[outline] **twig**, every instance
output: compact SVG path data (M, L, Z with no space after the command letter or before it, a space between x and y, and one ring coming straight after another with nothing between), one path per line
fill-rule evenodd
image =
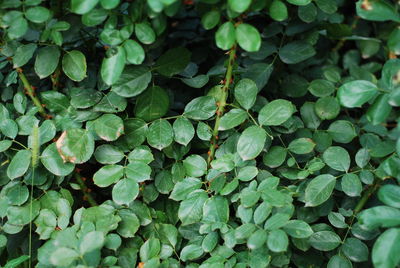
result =
M233 67L235 59L236 51L236 44L233 46L228 53L229 53L229 57L227 69L224 80L223 81L224 85L222 88L222 92L218 101L217 102L218 107L216 112L216 116L215 123L212 135L211 143L209 148L207 162L208 166L209 166L214 157L217 146L219 127L221 118L224 112L224 110L228 96L228 91L232 81Z
M76 174L75 177L77 181L80 186L80 188L84 196L84 200L85 198L91 206L98 206L97 202L95 200L90 193L90 190L86 185L84 181L84 179L80 174Z
M46 113L42 104L35 94L34 90L32 86L27 79L23 72L21 68L17 68L17 70L19 77L23 84L24 88L26 91L26 92L33 102L38 109L39 113L44 117L47 118L48 116Z

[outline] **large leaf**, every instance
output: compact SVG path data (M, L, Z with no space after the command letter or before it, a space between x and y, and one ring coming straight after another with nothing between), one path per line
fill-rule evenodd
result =
M356 107L360 107L374 96L376 95L378 89L376 85L368 81L358 80L346 83L339 88L338 93L338 97L341 104L346 107L351 108Z
M171 125L168 121L163 119L159 119L151 124L148 131L147 136L147 140L149 144L150 145L155 148L159 150L161 150L166 147L170 145L173 141L173 129Z
M150 71L148 68L141 66L136 67L130 66L125 68L119 79L113 84L112 91L123 97L133 97L138 95L144 91L147 87L151 80L152 76Z
M104 82L108 85L112 85L116 83L119 79L124 69L126 61L126 54L125 50L121 47L117 47L117 49L111 53L110 57L105 57L102 62L101 69L101 76Z
M281 99L277 99L267 104L261 109L259 113L258 120L261 125L274 126L280 125L290 118L295 111L293 104L289 101Z
M36 57L34 68L37 75L38 75L40 79L42 79L47 77L54 72L58 64L59 59L60 55L60 51L58 47L56 46L47 46L45 47L40 49Z
M64 162L69 162L77 164L83 163L89 160L92 155L94 151L94 140L92 136L88 131L81 129L69 129L71 130L64 131L57 141L56 146L59 153Z
M391 228L382 233L376 241L373 247L372 252L372 261L375 267L380 268L388 268L397 267L400 263L400 253L399 255L400 245L399 241L400 237L400 228Z
M31 151L27 150L20 150L15 154L10 163L7 169L7 175L10 179L14 179L23 176L27 171L31 163L31 158L32 154Z

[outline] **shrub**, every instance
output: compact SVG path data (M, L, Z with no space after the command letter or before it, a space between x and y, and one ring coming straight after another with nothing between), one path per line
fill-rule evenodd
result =
M187 267L215 268L224 267L395 267L400 264L400 149L398 120L400 100L400 18L398 1L376 0L345 1L340 0L79 0L1 0L0 5L1 46L0 67L1 96L0 113L0 217L0 264L9 267Z

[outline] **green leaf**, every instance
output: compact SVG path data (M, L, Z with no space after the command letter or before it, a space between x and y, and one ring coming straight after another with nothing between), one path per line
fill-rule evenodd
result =
M287 44L281 48L279 52L279 56L282 61L287 64L296 64L308 59L316 54L316 52L312 46L310 44L303 41L294 41L292 42Z
M389 206L400 208L400 186L389 184L388 184L381 186L378 192L378 197L380 201Z
M400 228L391 228L382 233L378 238L375 243L372 250L372 261L375 267L389 268L398 266L400 262L400 254L398 254L400 249L399 239L400 239Z
M71 87L70 95L71 99L70 104L74 107L83 109L91 107L95 105L101 100L102 96L102 95L99 91L92 89L72 88Z
M121 0L100 0L100 2L101 6L105 9L113 9L117 7L119 5L120 1Z
M152 123L149 128L147 135L147 141L149 145L159 150L161 150L164 148L169 146L173 141L173 129L171 125L168 121L163 119L159 119Z
M127 62L133 64L137 65L142 64L145 58L145 52L142 46L137 42L129 39L124 42L122 46L125 49Z
M113 141L118 139L124 132L124 127L123 122L121 118L115 115L111 114L105 114L100 117L94 121L94 129L97 135L102 139L106 141Z
M20 150L15 154L10 163L7 169L7 176L12 180L19 177L23 176L27 171L31 163L31 158L32 154L31 151L27 150Z
M250 0L228 0L228 4L229 8L235 12L240 13L242 13L248 9L252 1Z
M344 171L347 172L350 166L350 157L348 153L344 148L337 146L332 146L327 149L323 154L323 159L326 164L333 169L340 171Z
M137 182L142 182L150 179L150 176L152 171L150 167L146 164L140 161L133 161L125 167L125 172L126 176L128 179L132 179Z
M135 26L135 34L137 38L141 43L146 44L150 44L154 43L156 39L156 35L154 31L151 26L147 23L145 22L141 22L143 23L136 23Z
M182 78L181 80L187 85L194 88L201 88L206 85L209 81L209 76L207 75L197 75L197 76L190 78Z
M114 186L112 190L112 198L114 202L120 205L124 205L123 204L127 205L134 200L138 196L139 192L139 186L137 182L135 180L131 179L120 179Z
M183 117L179 117L174 121L173 125L174 135L174 140L178 143L187 146L193 138L195 133L194 127L193 126L191 122L187 118Z
M44 7L40 6L35 6L37 7L32 7L27 9L25 13L25 17L30 21L36 23L42 23L46 21L50 18L51 15L50 10Z
M82 23L87 26L91 27L96 26L104 22L108 16L108 14L107 10L98 8L97 9L93 9L89 12L87 13L82 16Z
M211 30L212 29L216 26L218 25L221 16L219 11L215 10L211 10L203 15L201 19L202 26L207 30Z
M258 170L256 167L252 166L247 166L240 169L238 174L237 177L240 181L249 181L256 177L258 174Z
M9 138L13 139L17 136L18 132L18 126L16 122L10 119L5 119L0 122L0 130L2 134Z
M295 111L293 104L289 101L281 99L277 99L265 105L260 111L258 116L258 120L261 125L274 126L280 125L289 119Z
M237 150L240 156L244 160L248 160L256 158L260 154L264 147L266 140L266 131L258 126L250 126L243 131L238 141L237 146Z
M279 229L278 229L271 231L269 234L267 242L268 248L273 252L285 252L287 249L289 242L288 238L285 232Z
M247 242L247 247L252 250L259 248L260 248L264 245L267 240L268 236L266 231L261 229L260 229L252 233Z
M185 200L180 203L178 212L178 216L181 221L182 221L182 225L187 225L192 224L198 222L202 219L203 211L203 206L208 197L207 193L201 190L197 190L197 191L192 192Z
M390 95L388 94L382 94L377 97L372 105L368 109L366 114L367 118L373 125L377 125L386 122L386 121L392 110L392 106L388 105L389 103Z
M345 107L352 108L356 107L360 107L367 102L373 97L377 94L378 89L376 85L368 81L360 80L355 81L347 82L340 87L337 94L340 104Z
M331 96L326 96L328 97L323 97L317 100L316 104L315 105L315 111L319 118L323 120L331 120L335 118L339 115L340 111L340 105L337 99Z
M180 201L186 199L187 196L191 193L198 189L200 189L202 184L200 180L197 178L188 177L177 183L175 185L172 192L171 193L169 198L176 201Z
M33 56L33 55L37 48L37 45L32 43L30 43L28 44L19 46L15 52L14 56L13 57L13 68L21 67L27 63Z
M310 93L317 97L325 97L330 95L335 91L335 87L334 83L327 80L321 79L318 79L314 80L309 84L308 91L310 91Z
M235 85L234 92L235 98L242 107L247 110L249 109L255 104L258 91L259 91L256 84L253 80L246 78L239 80L239 82Z
M349 258L351 261L356 262L363 262L368 260L369 256L369 251L367 245L366 245L358 239L354 238L347 238L341 248L341 249L345 256Z
M309 5L307 4L311 3L311 0L287 0L287 2L288 2L295 5L302 6Z
M334 249L340 245L341 244L341 240L339 236L335 233L331 231L318 231L320 232L316 232L310 237L309 242L313 248L314 248L321 251L330 251Z
M283 21L287 19L288 17L288 12L286 4L280 0L273 0L269 8L269 14L273 20L278 21Z
M375 229L381 227L394 227L400 225L400 211L399 209L386 206L374 206L376 207L369 208L360 212L357 216L358 216L359 222L364 229L370 230Z
M210 252L214 249L218 242L218 238L219 238L218 232L209 232L204 238L202 242L202 249L206 252Z
M183 159L183 164L186 171L186 174L193 177L200 177L204 175L207 169L207 164L204 158L199 155L194 154L189 156L184 160Z
M277 146L272 146L267 153L264 154L263 159L263 163L267 166L271 168L275 168L280 166L281 165L282 165L286 158L287 154L287 149L283 148L285 147Z
M135 108L135 113L136 117L140 118L148 122L153 120L158 119L165 115L168 111L170 103L169 97L166 91L162 88L157 86L152 86L154 87L149 88L138 97L137 102Z
M316 3L319 8L324 12L328 14L334 14L337 10L337 4L335 0L315 0Z
M87 69L85 56L82 52L75 50L74 50L67 52L64 56L62 62L62 67L64 72L71 80L79 82L85 78Z
M188 245L183 248L182 249L180 255L180 259L183 261L193 260L198 258L202 256L203 252L203 250L201 246L192 244L190 245Z
M203 212L203 216L202 220L205 222L220 222L227 223L229 218L229 206L228 202L226 198L218 195L219 196L214 196L209 199L204 203Z
M184 111L184 115L188 118L195 120L206 120L213 116L215 114L217 106L216 107L216 102L214 98L210 96L201 96L203 97L198 97L189 102L185 107Z
M353 197L362 195L361 194L362 190L362 186L361 182L359 178L356 174L352 173L348 173L343 176L341 180L341 185L343 192L347 195Z
M305 198L306 206L314 207L319 205L323 203L329 199L332 193L335 186L336 181L335 177L329 174L323 174L325 175L320 175L311 180L311 181L307 186L305 192Z
M247 113L247 112L241 109L232 109L227 113L222 116L220 122L218 130L222 130L220 131L231 129L241 124L248 118Z
M155 68L157 72L166 77L170 77L183 71L189 63L191 56L191 52L187 49L183 47L177 47L169 50L159 58L156 62Z
M235 33L235 28L232 22L228 21L221 25L218 29L215 34L215 38L217 47L223 50L229 50L234 44L236 40Z
M345 120L337 120L330 125L327 131L332 137L335 142L342 143L348 143L352 141L357 135L354 125L350 122Z
M82 240L80 242L79 249L81 254L83 255L85 254L93 251L102 248L105 240L104 235L104 233L100 231L91 231L83 236Z
M57 176L65 176L71 173L74 169L75 165L71 163L65 163L61 157L57 150L56 144L52 143L43 151L41 156L40 159L45 168L52 173Z
M17 267L21 264L28 260L30 257L27 255L23 255L21 256L8 261L7 262L4 267L5 268L13 268Z
M235 31L236 35L236 39L238 43L241 48L248 52L256 52L260 49L261 45L261 38L260 34L257 29L253 26L249 24L245 23L242 23L237 26ZM246 1L248 0L239 0L241 2Z
M84 14L89 12L90 11L98 4L99 0L71 0L71 11L77 14Z
M60 51L58 47L56 46L46 46L38 50L38 53L35 60L34 68L36 73L39 77L41 79L45 78L52 74L55 70L58 65L58 63L60 55Z
M126 55L125 50L121 47L117 47L115 51L112 51L108 57L103 58L103 60L101 66L101 76L104 82L108 85L112 85L116 83L119 79L124 69L126 61Z
M292 237L297 238L306 238L310 237L313 233L313 231L310 226L306 222L299 220L292 220L286 223L283 228L286 233Z
M390 20L400 22L400 16L395 7L385 0L380 1L374 0L369 1L365 2L366 1L359 0L356 4L357 15L366 20L375 21L386 21Z
M120 216L121 220L122 221L118 224L118 228L117 230L118 234L125 238L130 238L134 237L140 226L140 222L138 217L131 211L133 210L124 209L120 209L118 215Z
M353 267L351 262L346 258L340 255L335 255L331 257L327 265L327 268L351 268Z
M292 152L298 154L306 154L312 152L315 146L316 145L314 141L308 138L300 138L294 140L289 144L288 149Z
M69 129L71 130L64 131L56 143L56 146L59 153L64 162L68 162L78 164L80 164L88 161L92 155L94 151L94 140L92 136L88 131L81 129Z
M140 253L139 251L141 261L145 262L154 257L158 255L161 249L161 247L160 240L155 238L151 238L145 242L140 248Z
M100 187L107 187L115 183L121 179L124 173L124 169L123 166L119 165L106 165L98 170L93 176L93 180L96 185Z
M52 265L59 266L68 266L72 264L75 260L79 258L80 254L74 250L66 247L59 247L54 251L53 251L50 257L50 261Z

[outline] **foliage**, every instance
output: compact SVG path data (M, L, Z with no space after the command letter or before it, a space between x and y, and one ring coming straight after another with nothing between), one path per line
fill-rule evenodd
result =
M7 267L174 267L363 267L394 268L400 264L400 130L398 126L400 98L400 24L399 2L392 0L360 0L356 2L339 0L71 0L0 0L1 47L0 66L1 99L0 110L0 265Z

